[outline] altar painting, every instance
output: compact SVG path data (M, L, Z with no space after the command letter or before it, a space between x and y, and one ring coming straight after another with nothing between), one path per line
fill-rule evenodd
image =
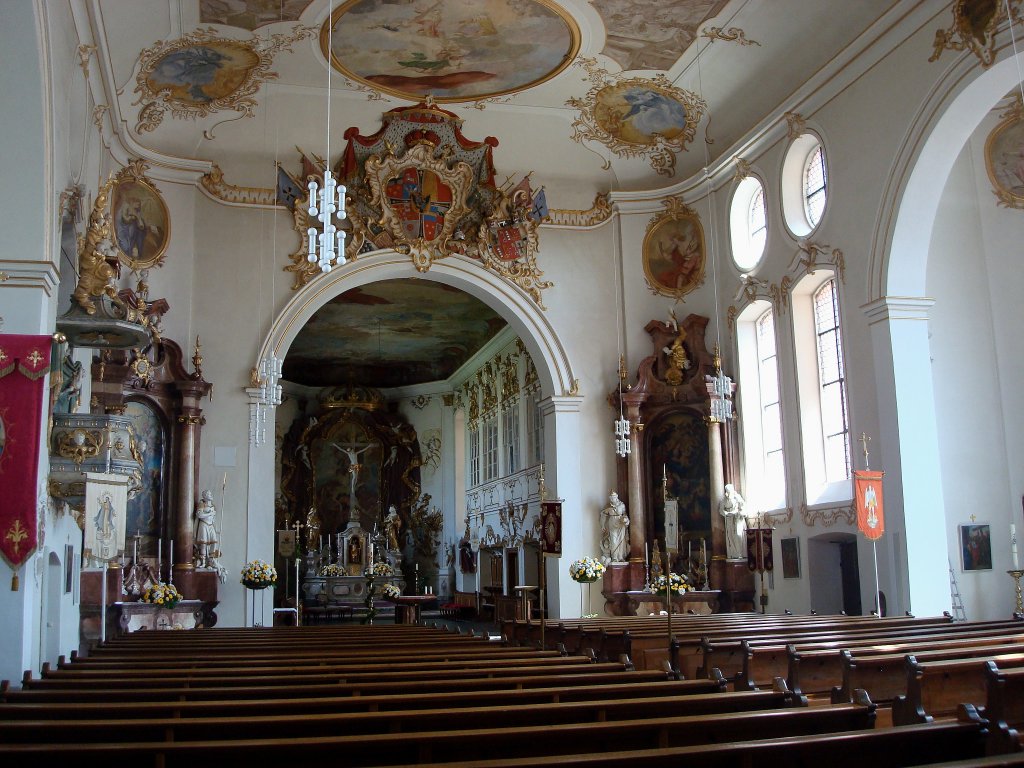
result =
M156 539L159 535L159 526L161 517L164 467L164 458L166 454L166 434L158 414L149 404L140 401L130 400L125 403L125 414L132 418L135 437L142 455L142 477L141 488L136 495L127 501L126 528L128 537L142 535L143 541Z
M342 75L400 97L418 100L429 94L439 101L466 101L483 99L528 88L553 77L570 64L579 49L580 31L570 16L548 0L426 0L422 2L394 2L390 0L350 0L339 7L321 32L321 47L325 54L331 45L331 63Z
M84 544L84 550L89 552L94 561L113 561L125 550L126 528L127 482L123 476L97 473L86 473Z
M380 517L380 491L382 455L382 446L357 423L343 422L323 437L313 441L310 451L315 483L314 502L321 520L321 530L324 536L342 531L351 519L354 505L358 511L358 518L362 527L371 528ZM359 469L353 474L350 469L353 456Z
M649 506L653 511L654 535L661 539L664 535L664 510L662 490L663 473L667 480L667 495L678 500L679 532L682 539L709 537L711 530L707 428L700 414L687 410L681 410L664 414L646 428L649 461L647 495Z

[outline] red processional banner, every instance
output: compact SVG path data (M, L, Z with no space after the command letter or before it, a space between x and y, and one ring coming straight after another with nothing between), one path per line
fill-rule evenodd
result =
M881 538L884 532L883 492L882 481L885 472L876 471L854 471L855 505L856 503L858 529L864 534L867 539L873 541Z
M49 372L51 343L51 336L0 335L0 485L4 490L3 501L0 505L0 550L13 569L17 570L37 548L36 482L44 389L44 377Z
M748 570L761 573L773 571L774 566L772 532L772 528L746 528L747 560Z
M541 503L541 551L545 554L562 556L562 536L561 501L546 501Z

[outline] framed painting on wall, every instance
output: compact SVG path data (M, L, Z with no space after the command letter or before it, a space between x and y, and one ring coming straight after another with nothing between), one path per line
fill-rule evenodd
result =
M992 559L990 529L989 524L970 524L959 526L959 536L962 559L962 567L964 571L992 570Z
M170 218L168 209L161 195L144 174L145 165L140 161L134 161L117 173L111 197L109 213L113 231L113 244L122 264L135 271L161 265L170 240Z
M786 538L781 540L781 549L783 576L786 579L800 579L799 541L798 537Z
M985 151L986 170L1000 204L1011 208L1024 209L1024 110L1019 105L1004 115L1005 119L993 129L986 140Z
M705 244L703 228L698 214L676 198L671 198L665 203L668 209L651 221L644 239L642 250L644 272L649 287L657 294L679 299L703 284L705 268Z

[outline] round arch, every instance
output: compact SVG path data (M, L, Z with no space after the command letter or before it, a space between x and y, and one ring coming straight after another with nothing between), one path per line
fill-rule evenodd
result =
M569 394L573 386L574 378L567 353L540 307L523 291L477 263L460 256L453 256L434 262L427 273L418 273L408 256L388 250L368 255L363 255L346 267L315 278L294 296L279 314L260 350L259 358L263 359L272 354L282 359L297 335L318 309L340 294L357 287L389 279L404 278L431 280L458 288L475 297L502 315L523 341L534 362L545 394L558 396Z

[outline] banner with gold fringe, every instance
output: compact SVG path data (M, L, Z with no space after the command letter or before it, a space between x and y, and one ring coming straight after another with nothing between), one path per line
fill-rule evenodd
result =
M51 335L0 335L0 487L4 487L4 499L0 507L0 552L16 572L33 553L37 546L38 527L36 505L36 481L42 421L42 410L45 392L43 384L50 367ZM17 573L11 587L17 590Z

